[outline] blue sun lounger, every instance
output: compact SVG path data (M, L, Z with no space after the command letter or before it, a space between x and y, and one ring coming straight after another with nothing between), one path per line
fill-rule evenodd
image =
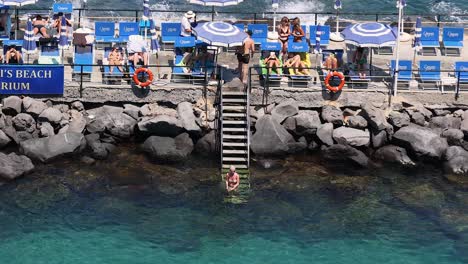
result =
M409 88L409 83L412 79L412 62L409 60L401 60L400 59L399 64L398 82L405 84L406 84L406 88ZM394 71L396 64L395 60L391 60L390 70L390 74L393 78L394 74Z
M468 84L468 61L464 61L460 62L455 62L455 76L460 84Z
M321 27L320 25L321 31L320 47L321 46L326 48L330 43L330 26L328 25L322 25ZM313 47L315 47L316 38L317 26L315 25L311 25L310 28L310 45Z
M266 24L249 24L247 27L247 29L252 31L252 39L253 39L255 44L260 44L267 41L268 27L268 25Z
M91 75L93 71L94 55L93 49L93 45L89 44L85 46L75 46L74 53L74 63L72 77L73 80L77 80L77 76L84 75L81 77L87 77L83 79L89 81L91 80Z
M310 71L311 64L309 52L309 46L307 42L288 42L288 52L291 53L296 53L300 55L301 56L301 60L305 65L308 69ZM309 81L311 80L311 76L309 75L298 75L294 74L294 69L290 68L288 70L289 74L289 78L293 87L296 85L303 86L307 86Z
M180 35L181 23L174 23L170 22L172 23L161 23L161 41L163 45L162 46L163 50L166 50L166 45L169 44L174 44L176 40Z
M439 28L437 27L422 27L421 36L421 43L422 47L421 51L421 55L425 55L427 54L432 56L436 56L437 54L437 50L440 46L439 39Z
M464 28L444 28L443 31L443 37L442 42L444 50L444 54L447 56L459 56L461 55L461 51L463 47L464 35Z
M130 34L131 35L139 35L139 26L137 22L120 22L119 25L119 36L118 38L120 43L124 43L128 42Z
M115 35L115 23L113 22L95 22L95 40L97 44L102 43L108 43L113 44L111 43L119 42L119 40Z
M39 55L38 62L40 64L62 64L62 56L61 58L59 47L55 45L51 46L41 46L41 50Z
M441 79L441 62L439 61L420 61L419 64L419 73L420 77L421 85L420 85L423 90L426 89L438 89L438 84L440 83ZM426 83L430 83L434 84L432 85L427 88L424 84Z

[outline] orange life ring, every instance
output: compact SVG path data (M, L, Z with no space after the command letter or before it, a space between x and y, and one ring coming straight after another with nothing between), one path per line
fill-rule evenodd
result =
M133 82L134 80L135 84L141 87L145 87L149 86L152 82L154 77L153 73L147 68L138 68L134 73L133 78ZM148 79L144 82L142 82L138 79L138 75L141 73L145 73L148 75Z
M345 79L344 75L340 72L338 72L334 71L336 72L331 72L326 76L325 83L326 88L331 91L337 93L335 92L341 91L345 83ZM337 86L331 86L329 83L331 77L335 77L334 76L338 77L341 80L339 85Z

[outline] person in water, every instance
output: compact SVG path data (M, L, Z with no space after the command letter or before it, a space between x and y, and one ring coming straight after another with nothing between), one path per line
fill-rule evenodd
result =
M229 193L233 191L237 191L240 181L239 175L236 172L236 170L234 166L231 166L229 171L226 175L226 189L228 193Z

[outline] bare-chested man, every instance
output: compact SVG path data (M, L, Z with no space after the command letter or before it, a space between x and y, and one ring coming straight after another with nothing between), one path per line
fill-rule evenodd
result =
M252 57L255 50L255 45L253 39L251 38L252 34L252 33L251 29L246 32L248 36L248 37L244 40L242 48L239 50L242 52L237 53L237 56L239 64L238 68L240 72L240 77L241 81L245 84L247 84L248 78L248 71L250 59Z

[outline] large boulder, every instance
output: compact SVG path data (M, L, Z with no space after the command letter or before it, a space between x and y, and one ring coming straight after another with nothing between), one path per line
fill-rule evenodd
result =
M124 108L123 112L128 115L135 119L136 120L138 120L140 113L140 107L136 106L132 104L123 104Z
M25 113L21 113L12 118L13 125L17 131L25 131L31 133L35 131L36 129L36 123L34 119L31 115Z
M7 114L11 115L15 115L19 113L21 113L22 107L22 100L20 97L16 96L10 96L8 97L3 99L2 102L2 111Z
M305 111L300 111L296 116L292 117L295 121L295 132L296 134L301 136L306 135L312 135L316 134L317 130L321 125L321 122L318 111L307 110L303 110Z
M207 156L212 155L216 152L216 135L214 129L207 134L198 140L195 145L195 151L199 154Z
M143 151L149 154L153 158L161 162L175 162L182 161L187 158L193 149L193 143L190 137L187 133L183 133L174 138L168 137L151 136L143 143L142 147Z
M468 110L466 110L463 114L463 121L462 121L460 129L461 129L466 137L468 137Z
M319 140L324 144L330 146L334 144L333 137L333 124L331 123L325 123L318 128L316 134Z
M99 108L88 110L88 116L91 117L86 127L87 131L91 133L99 133L107 131L111 135L122 138L127 138L133 135L135 124L136 126L137 121L123 112L123 108L110 106L104 106Z
M37 160L42 162L46 162L60 156L77 152L81 150L85 145L85 140L84 136L80 133L64 133L45 138L39 138L31 139L24 141L20 143L20 152L32 159Z
M381 131L371 131L371 137L372 145L374 148L378 148L385 145L388 141L387 132L384 130Z
M155 103L150 103L152 104L147 104L142 106L140 109L140 115L143 116L152 116L165 115L175 117L177 117L177 111L174 109L163 107Z
M429 126L431 128L450 129L460 129L461 123L461 118L457 117L449 116L436 116L431 119Z
M368 122L367 121L364 117L358 115L356 116L350 116L347 120L348 126L352 128L363 129L367 127L368 126Z
M398 145L406 148L415 155L419 157L426 157L440 159L445 152L448 147L447 141L445 138L441 138L439 134L430 129L420 126L415 125L411 125L402 128L397 131L393 136L394 141Z
M45 137L47 137L55 135L54 129L50 123L46 122L43 122L38 125L39 131L40 136Z
M393 111L389 113L389 120L388 118L389 123L393 125L394 127L399 128L410 125L411 124L411 120L409 115L405 112L401 112Z
M23 97L23 106L26 112L37 117L38 116L46 109L48 108L46 104L46 103L34 99L29 97L25 97L24 99Z
M75 109L71 110L70 111L70 121L68 127L66 131L68 132L72 132L81 133L83 132L86 126L87 121L86 120L82 113L77 110L73 110Z
M143 118L139 123L138 121L138 127L141 132L164 137L174 137L182 133L184 130L183 126L180 121L176 117L164 115L160 115L152 118L148 117Z
M0 132L0 149L4 147L10 143L11 141L11 140L1 129Z
M468 174L468 151L464 150L462 147L456 146L452 146L447 149L447 150L445 154L445 159L447 160L446 165L445 163L447 169L451 172L457 174Z
M373 129L378 131L386 129L390 126L388 122L387 121L386 116L384 110L380 109L376 107L371 103L366 103L360 106L362 110L361 113L363 117L367 120L369 124Z
M26 174L30 172L34 169L34 165L28 157L22 155L18 155L15 153L5 154L0 152L0 178L11 180Z
M40 115L38 120L42 122L48 122L52 124L59 124L62 119L63 115L61 111L58 109L51 107L49 107L42 111Z
M348 145L336 144L328 147L322 147L322 155L325 159L335 161L350 161L360 166L364 167L368 167L370 164L368 157L362 152Z
M340 127L333 130L333 139L340 144L346 145L357 146L365 146L369 145L370 139L370 135L368 131L365 131L348 127Z
M462 144L464 136L464 132L458 129L447 129L442 132L442 137L446 138L450 146L451 145L458 145Z
M109 143L102 142L101 143L99 134L89 134L85 136L85 137L88 148L90 150L92 158L97 159L103 160L107 158L114 148L114 145L113 145Z
M405 111L410 115L411 119L412 122L417 124L421 126L424 126L426 121L430 119L432 116L432 112L422 106L414 106L410 108L406 108Z
M71 103L71 109L73 109L79 111L83 111L85 109L83 103L79 101L75 101Z
M286 129L282 126L270 115L265 115L257 121L255 126L256 132L251 139L251 147L253 152L260 155L277 155L286 154L289 150L289 144L295 143L295 141L291 134L288 133Z
M334 106L328 105L326 105L322 107L321 118L327 123L331 123L337 125L342 125L343 123L343 115L342 111L338 108Z
M283 102L276 106L271 112L271 114L274 120L281 124L288 117L296 115L299 111L298 105L296 102L286 101L288 102Z
M376 158L386 162L393 163L397 163L406 166L411 165L415 165L415 164L407 154L406 149L397 146L391 145L387 145L377 150L374 155Z
M190 133L193 133L198 134L201 132L201 128L197 125L196 118L194 114L194 110L192 104L188 102L183 102L178 104L177 108L177 112L179 117L179 119L184 129Z

